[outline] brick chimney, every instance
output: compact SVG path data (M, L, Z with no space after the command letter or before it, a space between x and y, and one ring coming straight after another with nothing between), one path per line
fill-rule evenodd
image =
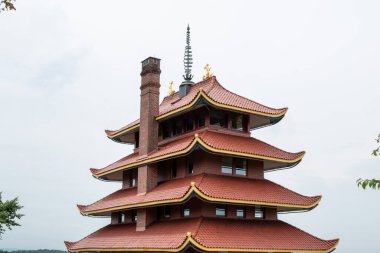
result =
M149 57L142 62L141 80L140 111L139 149L139 156L146 156L150 152L156 149L158 144L158 123L155 119L159 112L159 100L160 78L160 59ZM157 167L154 165L146 165L138 168L138 194L145 194L154 188L157 184ZM154 221L154 214L147 209L137 209L137 218L136 231L144 231L149 224Z

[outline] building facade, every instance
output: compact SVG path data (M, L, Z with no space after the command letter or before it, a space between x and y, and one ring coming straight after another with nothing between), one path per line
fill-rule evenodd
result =
M287 108L274 109L255 102L227 90L211 75L201 82L192 83L190 75L180 86L180 90L165 97L161 103L159 102L160 86L160 59L150 57L142 62L141 81L140 118L117 131L106 131L107 137L116 142L134 145L134 152L101 169L91 169L92 175L97 179L120 182L121 189L89 205L77 205L82 215L98 217L110 217L110 224L76 242L65 242L67 249L71 252L114 252L118 251L193 252L332 252L335 248L339 240L322 240L278 219L278 213L305 211L315 208L321 200L321 196L304 196L264 178L264 172L294 167L303 159L304 152L293 153L282 150L259 140L251 136L251 131L258 128L272 125L280 121L287 112Z

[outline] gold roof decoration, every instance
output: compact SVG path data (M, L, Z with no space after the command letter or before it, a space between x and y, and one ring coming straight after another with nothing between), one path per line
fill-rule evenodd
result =
M206 72L203 76L203 80L205 80L210 78L214 75L213 74L211 71L211 66L210 68L209 64L205 64L207 65L203 68L207 71Z
M174 91L173 86L174 82L172 80L169 84L168 93L170 95L174 94L175 93L175 89Z

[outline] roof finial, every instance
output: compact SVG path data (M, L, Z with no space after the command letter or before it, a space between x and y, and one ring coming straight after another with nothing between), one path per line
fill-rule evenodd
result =
M193 75L191 73L192 64L193 64L192 52L190 44L190 27L188 24L187 28L186 43L184 57L184 63L185 75L183 75L184 78L186 82L192 83L191 80L193 77Z

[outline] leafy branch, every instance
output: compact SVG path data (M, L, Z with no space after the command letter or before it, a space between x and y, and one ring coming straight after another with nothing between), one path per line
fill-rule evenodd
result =
M380 180L374 178L372 179L365 179L359 178L356 182L358 187L363 187L361 188L365 189L368 187L372 189L380 189ZM380 133L377 138L375 140L378 146L377 148L372 151L372 155L375 156L380 156Z
M2 235L7 227L10 231L14 226L19 226L21 225L15 221L21 219L24 215L17 212L24 207L20 205L18 201L18 197L12 200L8 200L4 202L2 200L1 191L0 194L0 240Z
M15 6L14 5L15 0L0 0L0 12L8 11L12 10L16 10Z

